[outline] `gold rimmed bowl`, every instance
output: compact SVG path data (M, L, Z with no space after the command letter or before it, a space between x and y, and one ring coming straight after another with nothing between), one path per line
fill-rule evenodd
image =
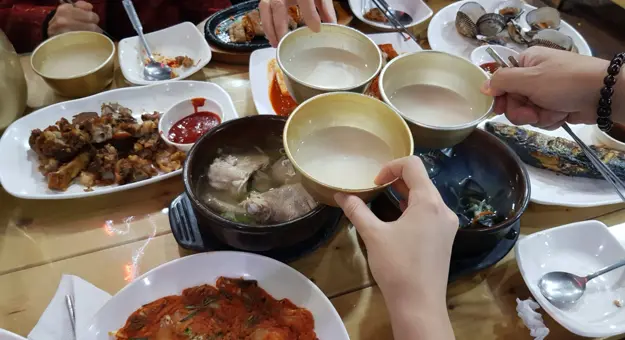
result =
M480 122L487 118L493 109L494 98L480 93L480 87L488 78L487 73L478 66L463 58L442 52L434 51L420 51L402 55L394 59L385 66L381 73L379 82L382 99L400 114L407 122L411 130L416 148L426 148L439 149L451 147L466 139L475 129ZM403 112L393 95L406 86L427 85L443 89L447 95L460 96L467 102L470 109L463 111L460 123L448 124L432 124L430 117L423 116L419 117L414 113ZM426 114L438 114L447 109L448 99L443 94L435 99L427 98L429 106L436 105L435 113L430 110ZM416 107L426 104L415 100L413 104Z
M366 87L380 71L382 66L382 55L380 50L372 39L355 29L345 26L333 24L322 24L320 32L316 33L306 27L302 27L287 34L280 42L277 49L277 62L281 70L285 75L287 87L297 102L301 103L310 98L323 93L346 91L362 93Z
M65 97L75 98L88 96L100 92L112 82L114 74L114 65L115 45L107 36L98 33L85 31L64 33L46 40L36 48L31 57L31 68L57 93Z
M355 195L368 202L385 189L390 183L379 185L373 183L376 173L367 178L369 184L358 188L346 183L342 185L330 184L326 177L322 178L311 167L314 155L310 153L300 152L303 144L314 140L315 147L322 148L317 153L323 163L323 172L332 176L338 172L343 172L350 176L360 176L356 172L362 170L351 164L342 163L339 167L332 160L334 156L344 157L351 160L349 157L376 157L381 156L387 160L405 157L413 154L413 139L407 124L398 113L381 101L361 94L346 92L339 92L320 95L310 99L299 105L289 118L284 129L283 138L285 152L297 171L302 174L302 183L310 194L318 201L328 205L337 206L333 196L339 192ZM340 133L358 132L343 142L352 146L328 143L323 143L323 139L310 139L310 135L324 136L327 131L338 128L346 129ZM380 142L387 154L366 154L370 144L372 150L380 146ZM354 152L354 146L363 145L358 154L350 155L349 152ZM379 144L371 145L369 139L375 139ZM331 154L332 157L323 157Z

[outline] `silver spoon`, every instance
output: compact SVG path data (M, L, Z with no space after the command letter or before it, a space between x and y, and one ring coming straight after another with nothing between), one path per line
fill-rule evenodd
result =
M67 310L70 318L71 328L72 326L73 339L76 339L76 321L74 303L73 296L69 294L65 295L65 299Z
M543 275L538 284L541 292L546 299L556 306L564 306L573 304L579 300L585 292L587 282L599 276L621 267L625 265L625 259L616 263L606 267L592 274L582 277L566 272L551 272Z
M135 10L134 6L131 0L123 0L122 2L125 10L147 54L149 61L144 67L143 73L146 80L153 81L158 81L171 79L172 71L170 67L162 63L155 61L155 60L143 33L142 25Z

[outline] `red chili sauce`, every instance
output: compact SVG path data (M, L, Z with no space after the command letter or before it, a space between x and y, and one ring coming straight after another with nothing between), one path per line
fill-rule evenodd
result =
M499 68L500 67L498 63L496 62L492 62L488 63L485 63L479 66L486 71L491 73L491 74L496 72Z
M282 116L289 116L292 111L297 107L297 104L292 97L283 95L280 89L277 81L275 76L273 80L272 80L269 93L272 106L277 115Z
M221 123L220 117L216 113L205 111L198 111L198 107L204 106L205 102L205 98L195 98L191 100L194 107L194 113L181 119L171 127L168 133L168 139L174 143L185 144L194 143L204 134Z

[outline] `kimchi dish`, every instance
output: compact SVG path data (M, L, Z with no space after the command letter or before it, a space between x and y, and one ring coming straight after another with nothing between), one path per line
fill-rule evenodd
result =
M259 340L314 340L318 339L314 330L314 320L311 312L306 309L298 307L287 299L276 300L258 285L258 281L221 277L216 281L216 286L202 285L185 289L181 295L174 295L161 298L143 306L131 314L123 327L113 334L116 340L187 340L191 339L214 340L236 340L240 339Z
M378 46L382 52L383 66L398 56L397 52L391 44L380 44ZM379 86L379 75L377 75L372 81L366 89L364 94L378 99L382 100L380 93Z
M30 147L37 155L39 162L39 170L46 178L49 190L64 191L76 180L85 187L85 191L91 191L94 186L117 184L120 185L145 180L157 175L161 172L167 173L180 169L186 157L185 153L165 143L158 132L158 123L161 115L157 112L143 114L140 121L134 118L131 110L116 103L102 104L101 114L94 112L84 112L73 116L71 122L64 117L43 130L37 129L32 130L29 140Z

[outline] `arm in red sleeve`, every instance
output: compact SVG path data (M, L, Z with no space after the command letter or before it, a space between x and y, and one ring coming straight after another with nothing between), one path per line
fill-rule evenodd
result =
M0 0L0 27L6 34L18 53L23 53L31 51L43 40L42 31L42 27L48 15L54 10L56 6L47 6L28 4L19 4L12 0Z
M180 5L183 21L190 21L197 24L211 15L218 11L232 6L231 0L178 0L176 3Z

